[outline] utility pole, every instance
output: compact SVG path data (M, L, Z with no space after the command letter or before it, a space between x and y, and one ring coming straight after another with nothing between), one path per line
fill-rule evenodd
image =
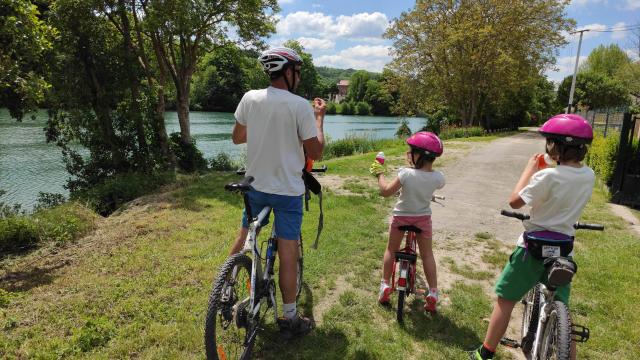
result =
M581 46L584 31L585 32L590 31L588 28L583 30L575 31L570 34L580 33L579 42L577 52L572 81L570 92L569 100L567 108L566 113L571 113L573 102L577 72L579 61Z

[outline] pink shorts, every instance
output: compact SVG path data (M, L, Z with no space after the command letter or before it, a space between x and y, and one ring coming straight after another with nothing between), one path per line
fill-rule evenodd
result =
M422 231L420 235L424 237L431 238L432 236L432 223L430 215L425 215L421 216L393 216L390 226L396 229L400 226L412 225L418 228Z

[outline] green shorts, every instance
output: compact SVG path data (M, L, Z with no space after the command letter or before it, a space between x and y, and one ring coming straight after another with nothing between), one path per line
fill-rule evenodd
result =
M495 287L495 293L501 298L512 301L519 301L531 289L539 282L546 284L545 269L542 261L534 258L529 254L525 257L525 249L521 247L517 247L511 255ZM569 304L570 284L556 289L555 299L560 301L567 305Z

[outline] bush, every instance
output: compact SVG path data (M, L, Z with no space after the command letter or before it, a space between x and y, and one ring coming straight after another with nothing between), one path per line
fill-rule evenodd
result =
M153 174L137 173L131 173L129 174L119 175L107 180L101 184L98 184L87 190L79 192L73 195L73 199L80 199L85 201L98 213L104 216L109 215L125 203L153 191L163 185L173 181L174 177L174 173L157 173Z
M355 110L354 108L354 104L351 102L344 102L340 104L340 108L339 110L340 114L345 115L353 115Z
M211 170L220 171L233 171L241 167L241 166L238 162L233 160L230 155L224 152L220 152L214 157L209 160L210 168Z
M34 246L40 239L36 222L24 215L20 215L18 216L11 216L0 219L0 253L20 250Z
M381 149L385 140L368 137L361 137L351 136L344 139L328 142L325 146L323 154L323 159L327 160L333 158L374 151Z
M458 138L462 138L480 136L484 136L486 131L481 127L460 127L446 126L442 126L441 131L438 135L442 140L449 139Z
M328 102L326 108L326 114L332 115L337 113L337 104L333 102Z
M400 125L395 134L396 137L399 138L403 139L407 138L412 135L412 132L408 125L408 120L404 119L403 119Z
M57 193L51 193L39 192L36 204L34 208L36 211L39 210L49 209L53 208L62 204L66 201L64 195Z
M355 114L360 115L370 115L371 113L371 108L369 104L363 101L356 103L355 110Z
M14 205L5 204L4 202L0 201L0 219L2 219L8 217L20 215L25 213L21 208L21 204L12 204ZM1 190L0 191L0 197L2 197L6 192L7 191Z
M605 137L597 133L594 134L594 138L585 159L586 162L600 178L605 183L610 184L614 172L620 137L618 133L613 132L609 134L609 136Z
M181 139L180 133L175 132L170 135L170 146L172 151L176 157L179 170L189 173L193 172L206 170L207 166L207 163L201 151L196 147L196 143L193 138L189 144L184 143Z

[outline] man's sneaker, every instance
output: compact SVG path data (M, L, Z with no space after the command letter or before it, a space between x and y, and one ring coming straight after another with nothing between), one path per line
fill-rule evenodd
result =
M393 290L390 286L386 285L382 287L381 288L379 292L378 302L383 305L385 305L389 304L390 300L390 296Z
M283 338L287 340L290 339L308 334L315 326L315 322L311 319L297 315L293 318L289 319L282 317L278 318L277 322L280 329L280 333Z
M437 311L436 307L437 303L437 298L431 294L428 294L425 299L425 303L424 307L425 311L435 314Z

